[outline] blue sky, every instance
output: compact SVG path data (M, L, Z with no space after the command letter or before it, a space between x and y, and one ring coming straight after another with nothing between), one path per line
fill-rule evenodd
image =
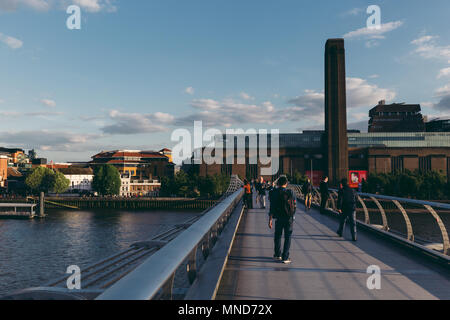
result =
M324 49L326 39L344 37L346 42L348 114L349 128L367 128L368 110L382 99L392 102L422 103L423 114L433 117L450 115L450 1L434 0L431 5L424 1L379 1L221 0L176 1L172 0L0 0L0 145L37 149L38 155L57 161L83 161L101 150L122 148L133 149L157 149L175 145L170 140L171 132L177 128L192 128L194 120L202 120L205 127L226 128L276 128L283 132L295 132L323 127ZM381 7L381 29L374 33L366 29L367 7L374 4ZM81 7L81 30L69 30L66 26L66 9L71 3Z

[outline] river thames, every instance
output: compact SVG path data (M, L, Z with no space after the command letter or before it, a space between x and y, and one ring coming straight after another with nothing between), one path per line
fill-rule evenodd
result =
M24 220L0 220L0 296L11 293L16 290L39 286L64 274L68 266L77 265L82 268L129 247L134 242L145 240L168 228L172 225L181 223L201 213L193 211L171 211L151 210L134 211L112 210L85 210L81 211L61 210L48 210L46 219Z

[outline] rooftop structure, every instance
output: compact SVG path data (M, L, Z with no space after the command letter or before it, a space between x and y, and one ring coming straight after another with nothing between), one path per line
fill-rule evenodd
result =
M66 175L93 175L93 170L90 168L84 168L72 166L71 167L65 168L58 168L57 170L63 174Z
M89 165L94 166L105 164L109 164L115 166L121 174L128 174L131 176L138 176L141 178L145 177L150 178L160 177L173 174L174 168L173 170L174 165L171 161L170 149L164 149L158 152L154 151L128 150L121 150L103 151L100 153L93 156Z
M445 117L447 118L437 118L432 120L428 122L426 122L426 131L429 132L450 132L450 117Z
M384 99L378 103L378 105L371 109L368 116L370 117L368 131L371 132L425 132L425 125L424 118L421 113L421 108L419 104L394 103L386 106Z

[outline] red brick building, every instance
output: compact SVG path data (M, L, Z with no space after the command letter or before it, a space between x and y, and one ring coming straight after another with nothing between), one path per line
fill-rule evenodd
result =
M156 179L165 176L172 176L174 173L174 164L169 160L171 160L168 154L168 149L163 149L161 152L133 150L125 150L103 151L100 153L93 156L89 165L94 168L99 165L108 164L112 165L118 169L121 174L127 174L133 177Z

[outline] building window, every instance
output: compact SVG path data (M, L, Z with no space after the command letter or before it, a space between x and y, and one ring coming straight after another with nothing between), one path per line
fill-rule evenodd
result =
M431 157L427 156L428 157L420 157L419 160L419 167L420 171L424 172L431 171Z
M222 164L221 167L221 173L228 176L231 176L232 172L232 165L228 164Z
M397 157L392 157L391 159L392 167L392 171L393 173L398 172L402 172L404 169L403 161L403 157L401 156Z

